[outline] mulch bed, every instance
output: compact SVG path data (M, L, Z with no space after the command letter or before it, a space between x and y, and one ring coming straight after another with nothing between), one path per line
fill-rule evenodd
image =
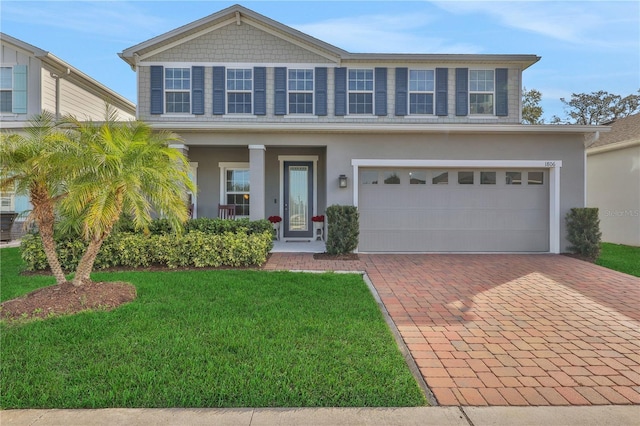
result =
M352 261L359 261L358 253L354 253L340 254L334 255L326 253L315 253L313 257L316 260L329 260Z
M72 314L87 310L110 310L134 300L137 296L135 286L124 282L95 282L87 283L77 287L68 282L62 284L41 288L18 298L0 303L0 319L18 320L48 317L52 315L63 315Z

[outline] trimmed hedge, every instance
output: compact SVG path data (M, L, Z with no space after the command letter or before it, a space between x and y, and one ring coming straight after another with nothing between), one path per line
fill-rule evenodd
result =
M582 256L595 261L600 256L600 244L602 234L599 227L599 208L571 208L566 216L567 234L567 239L571 244L569 250Z
M218 267L223 266L240 267L264 264L273 244L271 224L265 220L251 222L247 220L196 219L187 222L183 234L172 233L167 221L157 220L150 227L150 234L123 231L127 226L121 227L106 239L96 259L95 268L100 269L122 266L127 267L147 267L153 265L162 265L170 268L185 267ZM22 254L27 270L43 270L49 268L39 235L29 234L23 237L21 247ZM87 245L79 238L57 240L57 250L63 270L71 271L75 269Z
M328 234L326 242L326 250L328 254L345 254L350 253L357 248L359 239L359 214L356 206L340 205L332 205L327 208L326 212L328 223Z

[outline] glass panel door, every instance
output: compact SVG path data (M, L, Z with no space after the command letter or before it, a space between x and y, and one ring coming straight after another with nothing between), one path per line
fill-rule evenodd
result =
M284 237L311 237L313 233L311 219L313 208L312 201L313 163L301 162L285 162L285 188L284 223L285 227L284 232Z

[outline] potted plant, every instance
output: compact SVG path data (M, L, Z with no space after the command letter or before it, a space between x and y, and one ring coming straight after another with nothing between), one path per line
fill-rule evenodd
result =
M280 216L274 215L276 216L270 216L268 219L272 224L275 234L275 239L279 241L279 230L282 219Z
M317 240L318 238L323 241L324 241L324 224L325 216L323 215L312 216L312 220L314 231L314 236L315 236Z

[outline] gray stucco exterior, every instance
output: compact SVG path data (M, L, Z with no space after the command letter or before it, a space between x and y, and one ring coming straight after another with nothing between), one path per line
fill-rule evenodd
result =
M191 162L197 165L196 216L216 217L218 205L238 198L229 181L233 170L249 170L251 190L245 194L253 219L287 215L287 165L310 167L313 183L309 215L324 214L326 207L335 204L359 205L358 171L361 164L383 164L388 167L402 167L407 164L426 170L441 165L464 165L468 169L525 170L525 167L546 170L548 197L543 208L549 210L545 220L550 252L566 251L564 216L571 207L584 207L585 175L584 134L596 131L588 126L524 126L520 124L522 72L540 59L534 55L444 55L352 54L301 33L240 6L233 6L220 12L125 50L119 55L134 67L138 75L138 116L158 129L168 129L180 134ZM151 92L161 81L152 82L151 67L161 71L174 68L204 67L203 113L152 113ZM275 72L277 68L314 70L327 68L326 114L276 114L277 90ZM230 87L214 87L214 69L254 68L265 67L266 75L264 114L214 114L215 93L222 93ZM446 99L446 114L403 114L395 104L407 94L398 92L397 69L436 71L448 76L447 80L435 80L435 86L426 94L433 99ZM336 103L356 90L340 92L336 69L359 70L385 70L386 78L367 91L374 106L380 100L386 107L386 113L357 113L337 114ZM488 94L494 104L492 113L476 114L459 106L470 102L472 85L462 87L457 75L470 76L472 70L489 70L488 75L507 75L504 87L491 86L484 94ZM338 188L339 175L347 176L347 188ZM389 246L388 251L404 251L400 246ZM506 114L497 115L497 102ZM165 103L168 91L165 86L162 95Z

